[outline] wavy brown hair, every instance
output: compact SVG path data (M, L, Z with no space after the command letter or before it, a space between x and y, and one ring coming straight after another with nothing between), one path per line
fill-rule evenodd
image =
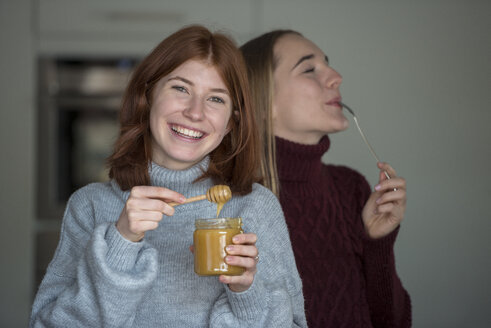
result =
M212 65L218 72L232 97L232 114L229 123L230 132L226 135L219 146L209 154L210 164L207 171L198 179L211 178L216 183L229 185L234 193L246 194L252 191L252 182L258 182L259 146L253 110L252 111L246 68L241 52L229 37L221 33L212 33L206 27L196 25L183 28L163 40L136 68L128 85L124 95L120 112L120 132L112 153L107 162L110 170L109 176L115 180L124 191L138 185L150 185L150 179L148 169L152 158L151 135L149 122L152 94L158 81L189 60L202 60Z
M272 107L273 101L274 83L273 74L279 60L274 53L274 48L278 40L285 35L291 34L300 35L300 33L292 30L273 30L273 31L263 34L249 41L240 47L246 63L251 93L252 105L255 111L256 122L260 135L260 173L263 178L262 184L278 196L280 187L277 171L275 137L273 130Z

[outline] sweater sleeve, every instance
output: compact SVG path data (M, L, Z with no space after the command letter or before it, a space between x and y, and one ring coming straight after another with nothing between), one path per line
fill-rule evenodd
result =
M411 326L411 321L412 315L410 298L407 292L404 288L397 274L395 265L394 246L397 235L400 227L386 237L375 240L369 238L365 232L360 214L360 220L361 224L360 233L363 246L363 267L366 283L366 291L372 324L375 328L394 327L398 327L403 328ZM366 180L363 177L360 186L360 207L359 214L362 210L364 205L370 194L370 188Z
M258 239L256 243L260 256L253 283L249 289L240 293L236 293L227 288L225 293L221 295L214 305L210 321L210 327L306 327L304 304L301 281L296 266L288 232L281 207L276 197L261 187L261 194L254 196L257 201L252 204L246 204L243 214L244 221L255 222L245 227L245 232L256 233Z
M87 196L81 190L71 197L64 215L59 244L54 257L48 268L34 301L29 327L130 327L138 305L156 277L157 267L156 251L144 242L133 243L121 237L113 222L104 223L93 228L93 211Z

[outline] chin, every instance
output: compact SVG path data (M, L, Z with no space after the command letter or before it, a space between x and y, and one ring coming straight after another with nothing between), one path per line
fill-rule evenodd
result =
M344 124L339 124L341 125L331 127L331 129L325 131L326 134L331 134L341 132L347 130L349 126L349 123L347 122Z
M342 121L337 128L337 131L335 132L341 132L347 130L349 126L349 121L346 119Z
M342 127L340 130L340 131L344 131L348 129L349 127L349 123L347 120L346 122Z

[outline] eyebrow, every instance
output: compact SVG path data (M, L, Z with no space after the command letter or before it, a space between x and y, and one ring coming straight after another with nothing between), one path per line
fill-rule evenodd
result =
M313 54L308 54L310 55L306 55L300 58L297 63L293 66L292 70L294 69L304 61L309 60L315 57L315 55ZM324 60L325 58L326 63L329 63L329 59L328 59L327 55L324 55Z
M304 61L311 59L314 57L314 54L308 54L310 55L306 55L300 58L294 66L293 66L292 70L294 69Z
M168 82L174 80L182 81L183 82L192 86L196 85L191 81L185 78L178 76L173 76L175 77L170 77L168 80ZM220 88L212 88L211 91L214 92L225 93L223 94L229 95L229 94L228 90Z

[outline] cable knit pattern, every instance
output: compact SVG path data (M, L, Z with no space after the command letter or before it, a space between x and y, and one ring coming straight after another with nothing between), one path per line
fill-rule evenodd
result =
M371 191L366 179L357 172L347 167L323 164L320 159L330 146L329 138L325 135L317 145L302 145L276 137L278 171L280 182L280 199L288 225L299 272L303 282L307 320L309 327L333 327L337 328L348 327L411 327L411 308L409 296L403 287L396 273L393 250L397 232L379 240L371 240L365 233L361 217L361 211Z
M38 292L33 306L30 327L249 327L306 327L301 281L297 271L287 229L279 202L270 191L259 185L254 185L252 193L245 196L235 196L223 207L222 217L243 217L244 232L254 232L258 235L257 247L261 255L254 281L250 289L236 294L219 282L217 277L200 277L194 273L193 256L189 249L192 242L195 219L199 217L216 217L216 205L207 201L196 202L176 207L174 217L164 217L156 230L147 232L142 242L134 243L123 238L116 228L115 224L130 193L124 192L113 182L88 185L74 193L68 203L63 220L59 244ZM185 171L171 171L154 164L149 168L152 185L166 187L190 197L204 194L213 183L209 180L192 183L210 163L208 158Z

